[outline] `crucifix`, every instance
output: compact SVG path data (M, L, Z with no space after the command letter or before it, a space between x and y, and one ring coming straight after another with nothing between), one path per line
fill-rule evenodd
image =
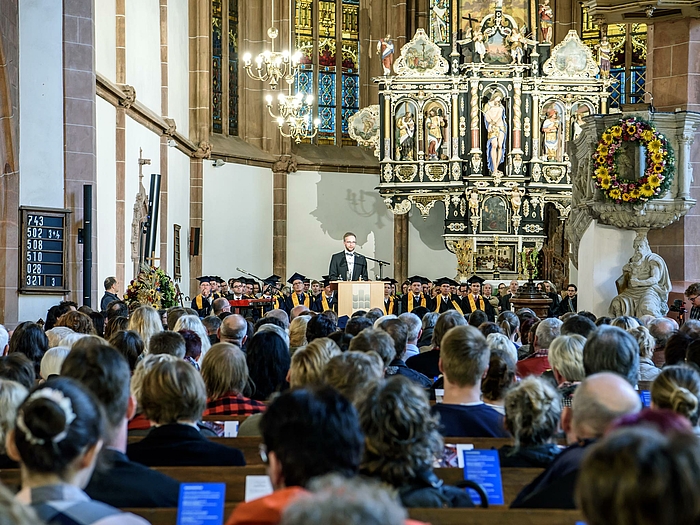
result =
M471 13L470 13L466 16L462 16L463 21L464 20L467 20L469 24L469 28L471 32L473 30L472 23L474 22L478 22L478 19L472 17Z
M134 276L138 275L143 262L142 249L144 241L144 225L147 219L148 211L148 196L145 188L142 182L143 176L143 166L151 164L151 160L142 157L142 148L140 148L138 161L139 171L139 184L133 209L132 227L131 234L131 257L134 268Z

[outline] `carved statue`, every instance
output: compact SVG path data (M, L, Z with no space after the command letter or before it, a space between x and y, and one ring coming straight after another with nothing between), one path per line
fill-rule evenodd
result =
M384 77L390 75L393 62L394 49L394 45L391 39L391 35L387 34L384 39L379 39L377 43L377 54L381 56Z
M507 129L505 109L501 102L503 97L500 92L495 91L483 109L485 123L487 131L487 156L489 171L492 174L497 173L500 165L503 161L505 157L505 144Z
M611 66L611 59L612 49L607 37L604 33L600 42L597 46L599 63L601 78L609 78L610 74Z
M540 20L540 27L542 35L542 41L551 44L553 36L553 11L550 5L550 0L543 0L543 4L540 4L538 12Z
M396 122L396 127L399 133L397 147L399 160L414 160L414 147L415 121L412 112L407 108L404 115L399 117Z
M546 118L542 124L541 130L544 140L544 147L546 159L549 161L555 161L559 160L561 150L560 129L560 122L558 112L553 108L548 110Z
M479 55L481 63L484 63L484 57L486 53L486 49L484 40L484 36L481 31L477 30L474 34L474 40L473 38L474 46L474 51Z
M443 129L447 125L440 109L439 113L435 106L428 111L426 118L426 125L427 147L428 160L439 160L439 151L443 141Z
M510 45L510 51L513 63L522 64L525 52L525 47L528 45L537 45L536 41L526 38L525 34L526 28L524 25L521 31L515 26L506 40Z
M644 315L663 316L668 312L668 296L671 289L671 282L668 270L664 259L651 251L647 240L646 231L639 231L634 242L635 253L629 261L623 268L623 275L617 280L619 294L612 301L609 310L610 315L614 317L625 315L640 317Z

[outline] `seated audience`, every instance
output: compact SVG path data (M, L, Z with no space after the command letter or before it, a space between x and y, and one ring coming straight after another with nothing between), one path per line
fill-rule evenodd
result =
M228 416L235 415L247 416L265 411L266 406L263 402L247 398L242 395L248 387L249 377L245 354L235 345L221 342L213 345L202 361L201 375L206 387L207 397L207 405L203 415L224 415Z
M348 400L330 387L315 389L297 389L283 393L274 400L262 417L261 426L263 446L261 450L268 465L268 471L275 493L238 505L225 525L277 524L285 508L293 501L307 492L306 487L313 478L334 472L346 477L356 476L361 461L364 440L355 410Z
M534 350L532 345L536 331L536 329L540 321L540 319L534 316L526 316L521 321L520 331L522 344L518 351L518 360L523 359L531 354Z
M528 377L509 390L505 397L505 427L514 438L514 446L504 446L499 449L500 463L501 468L513 467L522 468L547 468L562 450L554 443L560 419L561 402L559 393L544 378Z
M111 339L114 334L120 331L124 331L128 330L128 325L129 321L127 317L118 316L109 321L109 322L105 327L104 338L108 340Z
M397 318L390 318L380 323L379 328L389 334L394 343L394 356L387 368L385 375L388 377L400 375L409 379L424 388L429 388L432 383L431 379L419 372L408 367L404 361L408 336L408 327L404 322Z
M700 340L695 340L688 346L686 354L686 364L695 368L700 373Z
M185 340L180 333L169 331L164 331L154 334L151 338L149 348L149 354L155 355L162 354L168 354L182 360L185 356L186 350Z
M198 370L200 370L199 362L201 361L202 349L202 341L198 334L191 330L181 330L177 333L183 338L185 345L185 351L184 360L188 362Z
M639 366L639 346L634 338L630 334L618 327L603 325L591 333L586 342L583 351L583 357L584 369L587 376L606 371L618 374L625 378L632 386L636 386Z
M697 439L683 433L674 433L664 436L654 429L641 427L617 430L593 446L581 466L576 498L587 525L608 525L615 524L636 525L666 525L693 524L700 522L700 506L696 497L700 490L700 446Z
M488 315L482 310L475 310L468 315L468 324L473 327L478 328L483 324L488 322Z
M163 361L174 361L178 359L168 354L158 354L153 356L149 354L139 361L133 373L130 388L131 394L136 402L136 412L134 417L129 421L128 428L128 433L130 437L134 436L145 436L150 430L151 426L150 422L143 413L140 400L141 385L146 374L156 364Z
M487 344L490 350L501 350L510 354L514 362L517 362L517 350L513 342L503 333L494 333L486 335Z
M126 360L114 349L106 345L74 349L62 364L61 375L78 381L102 403L104 410L104 446L100 454L104 466L94 472L85 490L90 497L118 508L131 507L177 507L179 492L179 483L171 478L130 460L126 455L128 421L135 414L136 404L129 390L130 370Z
M23 322L18 325L14 331L9 341L9 345L8 354L17 353L23 354L32 362L37 378L40 374L40 366L41 360L44 354L48 349L48 339L39 325L29 322Z
M77 311L69 311L61 316L57 321L55 327L67 327L77 333L92 335L96 333L90 316L84 313Z
M44 355L41 361L40 370L40 378L44 381L48 380L53 375L59 375L62 364L66 357L71 352L70 348L63 346L58 346L49 349Z
M135 369L138 362L142 357L144 349L143 342L138 334L134 331L126 330L115 332L109 340L109 344L120 352L120 354L127 360L132 374Z
M384 365L378 354L371 352L366 353L354 351L348 351L334 357L325 365L323 372L324 382L337 390L356 406L359 397L375 382L380 380L384 374Z
M622 329L627 331L633 328L639 327L640 325L639 321L635 318L630 316L623 315L615 318L612 320L611 325Z
M338 346L342 352L347 352L349 348L350 341L352 340L352 336L349 335L340 330L338 330L327 337L334 341Z
M679 331L669 337L664 348L664 366L668 366L682 364L685 360L688 348L693 339L685 333Z
M28 390L30 390L35 386L36 378L35 369L32 363L24 354L19 353L15 353L0 357L0 378L18 382Z
M638 381L652 381L660 374L660 369L655 366L652 358L654 353L655 344L655 340L646 327L642 326L628 329L628 331L635 339L639 346L639 353L640 357L639 364Z
M201 350L200 359L204 356L211 346L206 329L197 315L188 314L179 318L175 325L174 330L176 332L180 332L183 330L190 330L196 333L199 337L201 344Z
M553 375L562 399L562 407L570 407L575 389L578 385L585 377L585 372L583 364L583 350L586 340L583 336L575 334L571 335L562 335L556 338L552 343L549 350L549 360Z
M513 344L516 350L522 345L519 341L520 331L520 321L515 313L508 311L504 311L497 316L497 323L503 332Z
M435 324L432 336L431 349L413 357L409 358L406 362L407 366L433 380L440 375L440 370L438 365L440 358L440 344L443 337L447 331L456 326L463 326L467 324L464 316L455 310L449 310L439 315Z
M481 398L481 382L489 366L490 354L484 337L476 328L469 326L458 326L449 330L442 339L440 350L440 366L444 379L444 401L433 406L432 412L440 416L440 428L443 436L452 437L509 437L503 426L503 418L499 413L486 405Z
M291 388L309 387L318 386L323 383L323 370L327 363L334 357L340 355L340 350L336 344L328 338L317 338L297 351L292 355L288 378L289 384Z
M516 362L513 355L515 353L513 348L506 350L498 348L490 350L490 356L489 365L485 376L481 382L482 399L487 406L495 410L501 415L505 415L504 402L505 396L508 390L514 383L516 379ZM506 343L512 346L510 342L506 339Z
M306 339L308 344L318 338L326 338L337 329L337 324L329 315L322 313L313 317L307 322L306 331Z
M651 391L651 408L667 409L683 416L689 420L696 434L700 434L698 424L700 416L700 373L688 366L665 366L652 384Z
M150 466L242 466L246 463L240 450L215 443L202 436L196 424L200 421L207 402L206 387L198 371L182 360L157 362L143 377L138 401L147 419L156 426L140 441L130 444L127 448L127 454L131 460Z
M273 309L265 314L264 318L275 318L282 322L282 327L285 331L289 328L289 322L290 322L288 314L284 310L280 309Z
M354 337L358 335L362 331L367 328L373 328L373 322L369 319L363 316L358 316L356 317L352 317L347 323L344 330L346 334L348 334Z
M150 306L140 306L133 311L129 319L128 329L137 332L142 339L145 348L144 353L147 354L151 351L149 346L151 337L155 334L163 331L162 323L159 315L156 309ZM115 303L112 303L109 308L111 308Z
M420 354L420 350L417 344L422 332L422 326L420 318L412 312L406 312L397 317L408 327L408 339L406 347L405 357L406 363L409 358Z
M290 367L290 358L288 346L279 334L273 332L265 331L256 333L250 340L246 358L250 377L255 389L251 397L262 402L268 400L273 393L283 391L288 385L286 378Z
M231 314L222 320L222 323L218 331L218 338L220 342L225 342L233 344L237 346L242 350L247 341L247 334L248 324L244 317L238 314Z
M517 367L518 375L523 378L532 375L538 376L550 369L550 364L548 358L548 350L554 339L560 335L560 329L563 322L556 318L549 318L540 322L537 327L533 343L534 352L522 360L518 362Z
M648 328L655 341L655 347L653 359L655 366L660 367L664 366L664 349L668 340L678 329L677 323L672 319L665 317L661 317L653 320L648 323Z
M218 316L214 315L210 315L201 320L201 321L205 328L211 345L215 344L219 342L217 334L222 322L222 321Z
M624 415L638 412L642 404L637 393L625 378L611 372L604 372L589 376L579 385L573 398L572 411L563 414L562 427L566 434L569 447L560 453L547 469L521 491L512 503L510 508L554 508L575 509L574 490L581 462L591 444L603 436L608 426L618 418ZM614 326L609 328L627 334L622 330Z
M378 354L382 360L384 364L385 371L394 359L396 353L394 341L388 333L382 330L371 328L367 328L363 330L352 339L349 346L349 351L358 351L366 353L370 352L374 352Z
M52 525L132 525L148 524L144 519L121 511L104 503L92 500L82 489L87 485L94 468L102 443L103 424L101 410L96 400L75 381L67 378L56 378L33 391L18 410L15 430L11 430L7 440L8 454L14 459L20 461L22 473L22 488L16 497L19 502L31 506L39 518Z
M64 327L55 327L50 330L46 331L45 334L47 336L49 349L60 345L60 342L67 336L74 333L73 330L67 327L63 326Z
M566 320L562 325L560 331L561 335L572 335L576 334L586 338L592 331L596 329L596 324L588 318L581 315L573 315Z
M6 449L6 440L9 433L14 427L15 423L17 410L27 396L29 390L24 386L17 382L5 379L0 379L0 469L20 468L18 463L7 456Z
M168 309L166 314L167 320L167 330L174 331L175 324L176 324L180 317L188 314L187 309L179 306L175 306Z
M290 323L289 328L290 353L293 355L296 350L306 345L307 344L306 333L307 325L312 316L303 315L295 317Z
M700 339L700 320L694 319L688 319L677 331L688 336L692 339Z
M488 321L479 325L478 328L484 337L487 337L492 334L499 334L504 335L502 329L494 322Z
M434 312L430 312L424 307L419 307L410 312L421 318L422 328L422 333L418 341L417 345L423 352L423 347L429 347L431 344L434 329L440 314Z
M397 376L382 382L375 383L358 403L358 411L361 428L365 436L365 451L360 470L363 475L377 478L395 489L404 507L435 508L454 507L473 507L471 497L462 489L443 485L432 469L434 458L442 453L443 441L438 429L439 420L431 411L427 395L414 383L404 377Z

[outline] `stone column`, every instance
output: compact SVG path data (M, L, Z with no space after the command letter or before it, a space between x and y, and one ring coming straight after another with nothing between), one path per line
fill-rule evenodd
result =
M700 54L700 20L687 18L679 20L656 22L650 32L649 51L651 66L647 71L648 88L653 95L653 104L658 111L700 111L700 63L697 59ZM673 284L673 292L669 298L670 302L679 297L690 283L700 281L700 267L697 262L700 258L700 209L695 205L683 219L662 230L654 230L649 233L649 242L653 251L662 256L667 263ZM681 174L681 164L690 164L694 170L695 176L690 185L689 197L700 201L700 145L696 135L686 133L680 138L684 151L677 151L677 173Z
M394 277L398 282L397 290L401 290L401 283L407 279L408 267L409 239L409 213L403 214L395 214L393 223L394 225Z
M296 157L292 155L281 155L277 161L272 165L273 177L273 274L280 276L283 282L286 281L287 272L287 179L289 174L297 171Z
M116 232L116 276L121 286L121 292L125 293L128 283L125 283L126 268L125 259L126 228L124 218L126 214L126 194L125 189L126 181L126 108L121 105L116 107L115 153L116 165L116 192L115 196L116 204L115 216ZM126 31L125 0L116 0L115 16L116 34L116 83L122 85L126 83Z
M165 134L160 137L160 165L161 183L159 199L159 221L160 225L159 236L159 260L157 265L168 273L168 248L167 244L168 234L168 161L169 152L168 141L171 137ZM160 16L160 34L161 84L161 115L167 118L169 113L168 98L168 0L159 0Z

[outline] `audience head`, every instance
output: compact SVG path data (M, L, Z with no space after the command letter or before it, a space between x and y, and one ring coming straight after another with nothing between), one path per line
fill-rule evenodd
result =
M391 336L386 332L380 329L368 328L363 330L352 339L349 346L349 351L358 351L366 353L371 352L377 353L382 359L385 368L389 366L396 356L395 343Z
M584 368L587 376L606 371L618 374L625 378L633 386L637 384L639 365L639 347L636 340L630 334L618 327L605 325L599 327L589 335L584 347L583 354Z
M490 351L497 350L501 350L508 353L511 356L512 360L517 362L518 358L516 349L513 343L505 334L499 333L492 333L485 337Z
M89 314L94 330L95 335L100 337L104 337L105 325L105 320L103 315L99 312L93 312Z
M700 340L695 340L688 346L685 360L688 365L694 366L696 370L700 372Z
M218 332L218 337L221 342L225 342L233 344L240 348L246 343L248 324L244 317L238 314L233 314L226 317L222 322Z
M129 318L129 310L127 305L124 301L118 300L120 301L114 301L109 304L106 311L107 323L110 324L114 318L118 317L122 317Z
M420 318L413 313L409 312L405 312L398 317L406 326L408 330L408 338L407 342L414 345L417 343L421 333L422 327Z
M492 334L503 334L503 332L499 326L494 322L488 321L483 323L477 327L484 337L487 337Z
M167 322L168 322L167 326L169 331L174 331L175 324L176 324L180 317L189 314L185 308L176 306L177 307L172 307L168 309L167 314Z
M641 401L637 393L626 379L617 374L609 372L601 372L585 378L577 388L573 398L572 409L564 419L562 426L567 434L568 443L589 439L596 439L602 436L610 424L618 418L624 415L638 412L641 408Z
M216 317L223 312L230 311L230 304L228 300L222 297L213 300L212 305L213 317Z
M105 328L104 333L104 338L108 340L115 334L120 331L124 331L128 330L129 321L127 317L118 316L109 321Z
M624 330L628 330L640 326L639 322L636 318L629 316L624 315L616 317L612 320L611 325L621 328Z
M48 380L50 376L60 374L62 364L67 356L71 352L70 348L63 346L55 346L57 347L50 348L44 355L41 361L40 368L40 376L44 381Z
M196 366L202 354L202 340L198 334L191 330L181 330L177 333L181 335L185 343L185 353L184 358Z
M366 318L370 319L373 323L379 319L384 316L384 312L382 309L378 308L371 308L365 315Z
M11 431L7 442L9 457L17 458L28 472L38 474L54 474L67 481L81 473L80 485L87 484L90 475L100 448L103 429L101 408L95 398L77 382L69 378L56 378L34 389L18 409L15 429Z
M447 332L451 329L457 326L466 326L467 324L466 320L463 315L455 310L449 310L441 314L440 314L436 322L433 333L431 343L434 348L441 348L441 342Z
M55 326L60 327L67 327L78 333L91 335L96 333L91 319L89 315L76 311L69 311L61 316L57 321Z
M531 332L533 327L535 327L540 322L539 318L531 316L526 316L521 322L520 331L522 344L532 344L534 337L534 333Z
M373 322L369 319L363 316L359 316L357 317L352 317L347 323L345 329L345 333L350 335L354 337L358 335L362 331L368 328L373 328Z
M273 309L265 314L264 318L275 318L283 322L282 328L288 329L289 325L289 317L287 313L283 310L279 309Z
M682 364L686 357L688 347L693 340L691 337L684 333L679 331L669 337L664 348L665 365L671 365Z
M149 353L154 355L161 354L169 354L180 359L184 359L186 351L185 341L182 335L176 332L167 331L163 331L155 334L151 337L149 349Z
M413 309L412 313L421 318L422 328L423 331L429 330L434 328L440 315L435 312L430 312L423 307ZM421 309L425 310L421 316L420 311Z
M548 318L540 322L536 330L534 344L537 349L549 349L551 344L560 334L560 330L563 323L559 319L553 318Z
M15 426L17 410L27 396L28 392L27 388L20 383L6 379L0 379L0 453L5 454L6 452L5 445L8 434Z
M440 357L439 366L445 377L445 382L460 387L473 387L481 384L482 379L489 365L490 355L486 340L478 330L471 326L456 326L448 331L443 338L440 348Z
M249 381L249 373L245 354L236 346L230 343L221 342L212 346L207 354L202 360L201 374L205 384L208 400L215 400L227 395L243 395Z
M417 306L419 307L414 308L411 313L413 313L416 315L423 321L427 315L428 315L435 312L430 312L426 307L422 306ZM431 322L429 319L428 323L432 322L433 326L437 316ZM424 324L424 328L425 330L425 326Z
M514 383L516 376L516 365L517 359L513 356L513 352L506 349L499 348L490 350L489 366L485 376L482 380L481 387L483 398L486 402L496 402L503 399L507 391Z
M334 341L338 346L342 352L348 351L350 342L353 337L340 330L338 330L327 337Z
M80 348L72 350L63 363L61 370L61 376L70 378L78 382L95 396L104 408L105 424L105 438L108 445L113 443L125 422L133 416L134 406L130 406L131 397L129 388L131 372L125 359L118 351L108 345L104 344L99 346L93 346L89 348Z
M540 377L531 376L524 379L509 390L506 395L504 405L506 413L504 422L506 428L513 437L516 450L521 446L535 446L549 443L557 432L561 413L561 395L548 381Z
M290 348L298 348L306 345L307 341L306 334L308 322L312 318L309 316L301 315L294 318L289 325L289 334Z
M337 329L337 322L333 320L330 316L325 313L321 313L308 321L306 329L306 339L309 344L317 338L326 338Z
M67 327L55 327L45 332L47 337L48 343L49 348L60 346L61 341L70 334L74 334L73 330Z
M484 311L480 310L475 310L469 314L468 319L468 324L476 328L480 327L484 323L488 322L488 316Z
M438 430L438 418L431 413L430 406L426 393L417 384L402 376L396 376L386 381L374 383L357 403L361 428L365 436L365 451L361 467L362 473L376 478L395 487L401 487L421 473L431 470L434 459L442 450L443 442Z
M139 403L146 418L157 425L181 423L194 423L200 420L206 405L206 388L200 373L188 363L183 360L177 359L171 361L163 361L155 364L143 377L141 386Z
M688 319L678 331L682 333L687 335L693 339L700 339L700 321L693 319Z
M289 373L289 382L291 388L317 386L323 383L323 370L327 363L334 357L340 355L340 350L335 342L328 338L318 338L301 348L292 355Z
M656 341L656 347L664 348L668 340L678 329L677 324L672 319L661 317L650 321L647 326L648 326L649 331Z
M583 336L576 334L570 335L562 335L556 338L552 343L548 352L548 359L555 376L557 383L568 382L579 382L583 380L586 374L583 363L583 351L586 340Z
M596 329L596 324L588 318L581 315L574 315L562 323L561 328L561 335L572 335L577 334L586 338L592 331Z
M508 311L504 311L498 315L497 320L499 326L503 332L509 339L514 340L519 333L520 325L520 321L516 315L512 312Z
M196 333L200 340L201 346L201 354L204 356L211 346L211 343L205 328L201 321L197 315L187 315L180 317L175 325L174 332L180 332L183 330L190 330Z
M370 385L382 378L384 374L384 365L379 355L373 352L366 353L354 351L348 351L332 358L324 367L323 376L325 383L337 390L354 404Z
M647 359L651 359L654 353L655 345L656 344L655 340L646 327L642 326L628 329L628 332L634 337L638 344L639 348L640 358Z
M651 388L651 399L653 408L667 409L686 417L694 427L698 426L700 403L700 374L692 368L687 366L668 366L663 368L661 372L654 381Z
M406 351L406 347L408 340L408 328L406 324L397 318L391 318L382 322L379 326L379 328L389 334L394 342L395 358L399 359L403 359Z
M117 350L127 361L132 372L134 371L138 362L141 358L143 354L144 348L143 342L137 332L126 330L115 332L109 340L109 344Z
M612 321L611 317L604 316L598 318L595 323L596 327L603 325L610 325Z
M275 488L298 486L305 487L312 478L334 472L350 478L357 473L362 455L363 439L356 412L351 403L333 388L323 387L314 389L297 389L288 391L275 398L261 418L260 428L270 466L270 477Z
M31 390L35 386L35 382L37 377L33 363L23 354L19 353L12 353L8 355L0 357L0 378L17 382L24 386L27 390Z
M145 305L137 308L133 311L129 319L129 330L137 331L144 343L145 351L150 353L150 339L155 334L163 331L161 320L156 309L151 306Z
M279 334L271 331L260 331L252 337L247 350L247 363L251 380L255 387L255 391L252 397L257 400L265 401L275 392L282 390L286 385L286 379L290 366L290 358L288 345Z
M214 315L210 315L201 320L201 321L205 328L209 336L213 336L217 334L222 322L220 318Z
M582 462L576 492L577 507L581 510L588 525L624 524L629 525L674 525L684 523L697 523L700 516L700 503L696 495L700 489L700 445L694 436L683 433L674 433L666 437L651 428L629 428L616 431L592 447Z
M133 373L130 388L131 393L137 402L137 412L141 413L141 401L140 399L142 383L145 376L156 364L167 361L169 362L178 360L174 356L167 354L161 354L153 355L147 354L138 363L136 368Z
M309 313L309 308L302 304L296 306L292 308L289 314L290 323L293 320L297 317L301 315L306 315L308 311Z
M33 363L35 370L35 374L38 376L40 372L40 366L41 360L44 354L48 349L48 339L40 326L31 322L25 322L19 324L13 333L9 343L9 353L19 353L23 354Z

